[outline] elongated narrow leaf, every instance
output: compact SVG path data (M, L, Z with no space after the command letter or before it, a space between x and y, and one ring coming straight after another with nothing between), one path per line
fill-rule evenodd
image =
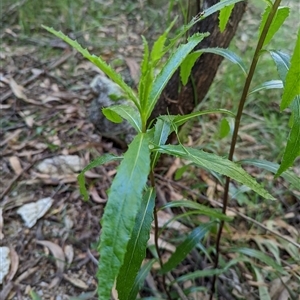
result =
M289 135L286 147L283 156L282 161L280 167L277 172L275 177L277 177L283 172L289 168L293 164L295 160L300 154L300 96L297 96L293 102L291 106L292 113L293 117L293 124L291 129Z
M196 52L193 52L188 55L180 66L180 75L181 81L183 85L186 85L188 81L189 76L190 78L191 71L195 63L198 59L201 56L202 52L194 51Z
M139 112L133 107L128 105L116 105L105 108L103 108L102 111L105 116L107 116L107 114L112 112L123 118L129 122L133 128L135 128L137 132L141 132L142 128L140 116Z
M103 60L98 56L90 54L88 50L83 48L77 41L71 39L62 33L57 31L52 28L45 26L42 27L44 28L59 38L63 40L75 49L80 53L86 58L89 60L101 70L111 79L121 87L128 97L128 98L134 102L138 109L139 108L140 108L139 100L138 99L134 92L124 81L121 76L117 73Z
M99 269L97 277L99 282L98 293L100 299L110 299L110 294L115 280L123 263L128 243L135 225L136 217L141 205L142 197L142 193L145 186L150 168L149 138L147 134L139 133L134 139L130 145L118 169L117 175L114 179L109 192L108 199L105 209L104 215L102 219L102 231L100 244L98 249L100 253Z
M155 148L156 150L164 153L172 154L170 155L178 156L191 161L198 165L207 169L227 176L247 186L260 195L265 198L275 200L260 184L243 169L235 163L219 156L199 150L187 147L183 147L180 145L166 145Z
M263 83L253 89L249 94L253 94L254 93L262 90L273 89L281 89L283 88L283 84L282 80L272 80Z
M284 22L287 17L288 17L289 13L289 7L279 7L273 19L264 42L264 46L268 44ZM264 27L269 14L272 8L271 6L267 6L262 17L262 19L259 30L259 34L261 34Z
M170 39L170 42L168 46L165 50L167 50L173 47L174 45L179 39L181 37L189 30L198 22L213 14L218 11L219 11L227 6L240 2L245 1L243 0L224 0L208 8L194 16L190 22L182 27L174 38Z
M188 274L186 275L181 276L176 279L176 282L182 282L186 281L193 280L203 277L207 277L216 275L220 275L226 271L225 269L206 269L204 270L196 271Z
M238 65L240 67L244 74L247 74L247 71L245 65L240 57L230 50L222 48L204 48L199 50L195 51L188 55L181 65L180 68L180 74L183 85L186 85L187 82L191 72L192 68L199 57L204 53L210 53L214 54L219 55L227 59L233 63Z
M249 248L232 248L228 250L228 252L237 253L243 254L253 258L255 258L259 260L263 263L270 267L275 268L273 269L281 273L283 272L283 270L282 266L278 264L270 257L264 253L260 251Z
M141 73L138 90L138 93L140 101L141 107L145 107L148 97L150 89L151 89L154 75L154 69L151 63L151 60L149 63L149 48L148 43L145 37L143 36L142 35L144 50L143 58L141 64Z
M245 1L243 0L223 0L212 6L204 10L203 18L204 17L206 17L226 7L242 1Z
M223 32L225 29L231 15L232 11L234 7L234 5L229 5L220 10L219 17L219 26L220 32ZM221 2L223 1L225 0L221 0Z
M165 53L165 45L167 38L168 35L170 31L174 25L177 19L177 17L176 17L165 31L155 42L152 49L150 57L154 65L155 65L157 61L158 61L162 58Z
M146 263L143 265L138 274L133 285L129 296L128 299L136 299L136 296L138 292L141 288L143 284L153 265L157 260L155 259L151 259L153 260L150 260Z
M280 107L281 109L282 110L288 107L293 100L294 100L296 96L300 95L300 68L299 70L300 62L300 27L299 29L296 44L291 60L291 62L290 67L286 76L286 78L284 90Z
M214 208L211 208L193 201L189 200L177 200L179 201L175 201L169 202L160 208L161 210L166 208L183 207L197 210L200 216L200 214L206 215L212 218L216 218L220 220L229 221L233 220L232 219L232 218L225 215L221 212Z
M283 83L285 83L286 75L290 67L290 56L287 54L280 51L269 51L276 65L279 76Z
M268 291L268 287L265 285L260 284L258 287L259 293L259 299L262 300L271 300L271 298ZM252 267L254 269L256 276L257 281L260 282L260 283L265 281L258 268L256 268L253 264Z
M153 140L154 144L159 145L164 145L166 142L169 135L171 131L171 124L168 118L158 117L154 128L154 138ZM154 152L153 155L151 168L153 169L155 166L160 156L160 153L158 152Z
M184 241L184 242L177 247L176 250L169 259L163 266L162 273L166 273L170 271L176 267L179 263L183 261L193 248L203 239L206 234L211 228L213 224L214 223L207 223L201 225L194 229L192 231Z
M177 50L173 53L164 66L153 82L152 88L150 92L148 101L146 115L148 119L161 93L169 80L174 73L181 64L185 58L196 45L206 37L208 36L208 33L199 34L201 33L197 33L190 37L187 43L179 46Z
M263 169L271 172L275 174L279 168L279 165L275 163L264 160L252 159L245 159L247 160L243 160L239 161L239 163L244 164L249 164ZM279 175L282 177L288 182L294 186L292 187L300 190L300 180L299 176L294 173L290 171L286 171Z
M193 272L186 275L181 276L176 279L177 282L181 282L190 280L194 280L201 277L206 277L216 275L220 275L225 272L231 267L236 264L242 262L247 262L251 263L251 261L249 258L240 256L234 259L232 259L227 263L223 269L207 269Z
M171 127L170 121L166 118L160 117L158 117L155 126L154 136L154 140L153 140L156 145L164 145L170 133Z
M90 170L93 168L111 161L117 160L121 160L122 158L123 157L119 157L109 154L105 154L97 158L87 165L80 173L77 178L78 180L80 191L80 192L86 202L88 199L88 193L85 186L85 178L84 176L85 172Z
M235 114L232 112L228 110L224 109L214 109L210 110L207 110L195 112L186 115L180 116L182 115L174 116L173 121L174 125L177 127L181 126L182 125L191 119L202 115L211 114L222 113L227 114L233 117L235 117Z
M143 198L139 212L137 216L134 228L129 242L127 247L127 251L125 255L124 262L119 272L116 285L119 297L120 300L127 300L136 299L136 295L132 298L128 298L130 294L132 296L131 290L134 283L142 262L145 257L146 253L147 242L149 239L150 234L151 224L153 220L153 211L155 203L155 193L153 188L150 188L146 193Z
M233 63L238 65L245 75L247 74L247 70L245 65L241 58L235 53L232 51L227 49L221 48L203 48L205 49L197 50L198 51L204 53L211 53L222 56L223 57Z

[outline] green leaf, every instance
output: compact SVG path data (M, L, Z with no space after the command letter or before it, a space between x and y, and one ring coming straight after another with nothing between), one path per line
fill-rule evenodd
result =
M140 98L141 107L145 107L148 98L149 92L151 88L154 75L154 69L152 65L149 61L149 48L148 43L144 36L142 36L143 41L144 51L143 58L141 64L141 73L138 90L139 100Z
M120 300L125 300L136 299L137 294L133 297L131 290L134 283L142 262L146 254L147 241L149 240L151 225L153 218L153 211L155 203L155 197L156 197L154 189L150 187L147 191L143 198L139 212L137 216L134 228L129 242L127 247L127 251L125 255L124 262L119 272L116 285L119 297ZM131 298L128 297L131 295Z
M80 173L77 178L79 184L80 192L80 193L83 197L85 201L87 201L89 197L85 185L85 178L84 176L85 172L90 170L93 168L111 161L124 159L122 157L118 157L110 154L105 154L97 158L88 164Z
M205 10L204 11L203 17L206 17L226 7L242 1L245 1L243 0L223 0L214 5L210 7Z
M166 118L163 118L163 115L162 117L158 117L156 123L155 122L154 140L153 140L156 145L164 145L170 133L171 127L170 121Z
M207 53L211 53L222 56L223 57L233 63L238 65L245 75L247 75L247 70L245 65L241 58L235 53L232 51L228 49L220 48L206 48L202 49L196 51L198 52Z
M191 72L192 68L197 60L201 55L202 53L197 52L193 52L188 55L180 66L180 77L183 85L186 85Z
M220 275L226 271L227 270L221 269L206 269L204 270L196 271L188 274L186 275L181 276L176 279L177 282L181 282L185 281L194 280L198 278L205 277L213 276L216 275Z
M129 146L119 167L110 189L104 215L102 219L102 231L100 244L98 248L100 255L99 267L97 276L99 284L98 289L98 294L100 299L110 299L110 294L115 280L123 263L128 243L135 225L136 217L141 205L142 197L142 193L145 186L150 168L150 161L149 138L147 134L139 133Z
M201 33L197 33L190 37L187 43L179 46L177 50L173 53L164 66L160 72L154 80L149 96L146 109L146 113L145 114L147 120L150 115L160 95L167 83L170 79L176 70L181 64L185 58L196 45L206 37L208 36L208 33L199 34Z
M229 5L220 10L219 17L219 26L220 32L223 32L225 29L232 12L234 5ZM223 1L225 0L221 0L221 2Z
M300 29L299 29L297 37L296 45L291 59L291 64L287 74L286 77L285 85L281 103L280 107L281 109L282 110L288 107L292 101L293 101L296 96L300 95L300 67L299 69L300 63Z
M178 33L174 38L170 39L170 43L167 48L171 48L179 39L181 37L189 30L198 22L213 14L218 11L219 11L227 6L240 2L245 0L225 0L220 2L219 2L212 6L211 6L198 14L192 18L192 20L186 25L182 26Z
M272 259L272 258L260 251L248 248L231 248L227 250L229 251L227 252L238 253L243 254L253 258L255 258L259 260L266 265L271 267L275 270L281 273L285 272L284 271L283 268Z
M252 159L245 159L247 160L243 160L239 161L239 163L244 164L249 164L266 170L271 172L275 174L277 171L279 167L279 165L275 163L264 160ZM279 175L282 177L293 186L293 188L300 190L300 180L299 176L294 173L290 171L286 171Z
M29 293L32 300L42 300L42 298L34 291L32 290L31 289Z
M139 110L140 108L139 100L137 97L134 92L124 81L121 76L108 65L105 61L101 59L101 57L95 55L91 55L88 50L83 48L78 42L71 39L62 33L57 31L52 28L43 25L42 27L59 38L63 40L75 49L95 65L101 70L111 79L122 88L122 89L130 100L132 100Z
M228 118L223 118L221 121L220 126L220 130L219 132L220 138L223 138L227 136L230 132L230 125L227 119Z
M110 117L110 114L117 115L121 120L122 122L122 118L123 118L129 122L133 128L135 128L137 132L141 132L142 128L140 116L139 112L133 107L129 105L116 105L105 108L103 108L102 111L109 120L113 121L107 115L107 113ZM117 122L115 123L119 123L121 122Z
M160 116L162 117L158 117L154 128L154 138L153 140L154 144L159 145L164 145L166 142L169 135L171 131L171 124L169 119L168 118L164 118L164 116ZM151 168L153 169L155 166L160 156L160 153L156 152L154 152L152 158Z
M183 175L189 167L189 165L184 165L184 166L177 169L175 173L174 179L176 180L174 181L177 181L181 179Z
M153 260L150 260L146 263L143 265L138 274L133 285L130 293L128 299L136 299L136 296L138 292L141 288L143 284L153 265L157 260L155 259L151 259Z
M155 148L155 150L160 152L169 154L183 158L191 161L198 165L207 169L221 174L229 177L249 187L258 194L267 199L275 200L275 198L268 193L261 185L257 183L255 179L248 174L245 170L235 163L219 156L199 150L188 147L183 147L180 145L166 145Z
M210 109L212 110L207 110L190 113L191 114L173 116L173 119L172 119L175 126L178 127L182 125L191 119L202 115L211 114L222 113L227 114L233 117L235 117L235 114L232 112L228 110L224 109Z
M259 293L259 299L262 300L271 300L271 298L268 291L268 287L260 284L258 287ZM258 268L256 268L253 264L252 267L255 272L257 281L259 282L263 282L265 281Z
M227 221L231 221L233 219L232 218L225 215L220 211L218 209L212 208L206 206L190 200L177 200L179 201L175 201L169 202L160 208L160 210L162 210L166 208L183 207L197 210L199 215L206 215L212 218L215 218L221 220Z
M167 39L167 36L177 20L177 17L176 17L165 31L155 42L152 49L151 53L150 58L153 63L153 65L156 65L156 62L160 60L163 56L165 53L165 43Z
M283 88L283 84L282 80L272 80L263 83L253 89L249 94L249 95L262 90L273 89L281 89Z
M280 28L289 14L289 7L279 7L273 19L265 39L264 42L263 46L267 45L271 40L275 34ZM261 35L267 19L269 15L272 8L271 6L267 6L263 14L262 19L259 30L259 35Z
M293 116L293 124L289 134L288 140L284 152L281 164L275 176L275 178L277 177L283 172L289 168L293 164L295 160L300 154L300 96L297 96L293 102L291 106L291 108Z
M247 74L247 71L245 65L240 57L230 50L222 48L205 48L195 51L188 55L181 65L180 68L180 74L183 85L186 85L192 69L196 61L200 56L203 53L210 53L214 54L219 55L227 59L233 63L238 65L240 67L244 74Z
M276 65L279 76L283 83L285 83L286 75L290 67L290 56L287 54L280 51L269 51Z
M177 247L176 250L169 259L163 266L162 270L161 271L163 274L168 272L175 268L178 264L184 260L185 258L196 245L203 239L206 234L211 228L213 224L214 223L207 223L201 225L194 229L192 231L184 241L184 242Z
M220 275L227 271L229 268L238 263L243 262L251 262L249 258L242 257L238 257L234 259L232 259L227 263L223 269L207 269L193 272L186 275L181 276L175 280L178 282L181 282L189 280L194 280L200 277L205 277L217 275Z
M119 114L114 111L114 110L109 107L105 107L107 108L102 108L102 112L108 120L114 123L120 123L124 120L119 116Z

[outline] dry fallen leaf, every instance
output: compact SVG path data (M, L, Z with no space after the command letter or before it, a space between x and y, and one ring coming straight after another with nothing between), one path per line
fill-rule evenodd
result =
M49 241L41 240L42 241L38 240L35 242L40 245L42 245L48 248L50 248L49 249L54 257L55 257L56 263L57 268L60 273L63 273L64 268L65 264L65 256L63 251L61 247L54 243Z
M104 199L100 197L95 187L94 186L89 189L89 193L91 196L93 201L97 203L106 203L107 201L107 199Z
M73 245L66 245L64 248L64 250L65 256L69 265L72 263L74 256L74 250L72 246Z
M19 111L19 115L22 117L26 124L29 128L32 128L34 124L34 117L31 112L32 111Z
M50 197L49 197L38 200L37 202L33 202L25 204L18 209L17 212L21 216L25 223L25 225L29 228L33 227L36 224L37 220L44 216L53 203L54 200Z
M4 209L0 208L0 239L1 241L4 237L4 235L2 231L3 227L3 210Z
M9 157L9 162L11 167L15 173L17 175L21 174L23 170L19 159L17 156L13 156Z
M10 259L10 251L8 247L0 247L0 259L1 263L0 274L0 284L3 284L3 280L6 275L8 274L11 262Z
M178 221L174 220L170 221L173 217L169 214L165 212L161 211L158 211L157 213L158 223L158 227L161 228L168 222L170 222L165 226L170 229L170 228L184 232L190 231L188 230L190 229Z
M23 86L17 84L15 80L12 78L10 78L9 83L9 84L14 95L18 98L26 101L28 100L26 94L25 96L24 90L25 90Z
M80 288L81 289L86 290L88 289L88 285L80 279L75 277L75 275L71 274L70 275L64 274L63 276L65 280L66 280L76 287Z
M7 276L7 280L10 281L13 279L18 269L19 265L19 257L17 253L13 247L11 245L10 250L10 254L11 266L9 274Z
M130 73L131 77L136 85L137 83L138 85L140 74L140 68L138 64L135 59L131 58L125 58L126 63L129 68Z
M174 251L175 253L176 248L175 246L167 242L160 238L158 240L158 244L159 248L167 250L173 253ZM148 246L155 245L155 241L154 234L152 233L150 233L150 237L148 241Z
M46 159L37 165L37 168L39 172L53 175L72 174L78 172L80 172L84 167L84 160L78 156L76 155L62 155L55 157Z

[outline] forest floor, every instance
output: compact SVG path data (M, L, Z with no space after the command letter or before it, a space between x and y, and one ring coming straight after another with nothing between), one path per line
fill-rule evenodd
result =
M78 172L91 161L103 153L121 154L122 150L108 138L101 137L87 118L87 110L94 96L89 85L98 72L96 68L65 44L44 32L25 36L20 25L18 7L7 5L6 11L10 21L6 21L1 37L2 42L0 75L1 155L0 219L1 273L3 281L0 299L34 299L30 294L32 290L43 299L63 300L68 299L97 299L96 293L97 283L96 278L98 253L96 249L101 228L99 224L107 197L106 192L116 172L116 163L110 163L87 172L85 176L89 187L90 201L84 202L79 192L77 180ZM229 285L232 299L258 299L258 285L266 285L273 300L288 299L286 295L287 287L296 293L299 288L299 259L300 203L300 193L281 180L277 180L267 187L279 189L277 204L263 202L248 207L248 200L234 201L230 206L229 214L237 218L224 235L223 248L231 244L246 245L263 250L282 262L288 273L279 281L272 278L264 282L254 277L248 266L240 264L240 274L235 271L228 277L223 276L222 282ZM104 23L93 32L80 32L76 37L89 48L91 53L98 53L114 67L133 85L138 77L138 68L142 55L142 34L151 39L157 37L165 21L162 9L153 8L148 12L140 1L132 7L105 19ZM158 191L162 202L188 197L216 208L221 207L222 188L208 172L189 167L179 181L175 178L177 170L185 165L179 159L171 160L169 167L162 166L157 172ZM144 295L160 298L161 288L155 267L145 282ZM194 126L189 135L188 143L193 144L206 127L215 126L218 120L212 119L210 124ZM268 173L260 174L257 168L248 167L248 171L262 181L272 182L273 176ZM163 248L168 258L177 246L163 236ZM176 212L169 210L159 216L161 226L173 217ZM257 146L251 137L243 135L246 149ZM186 227L178 221L171 223L171 230L180 232ZM203 290L193 293L189 299L207 299ZM190 258L179 267L180 271L189 270ZM156 18L146 22L142 10L145 14L151 12ZM220 290L220 299L228 299L228 292ZM214 246L213 239L206 242L206 248ZM235 281L233 286L228 283L228 279ZM208 217L200 217L203 223ZM203 287L208 283L204 279ZM89 44L91 38L95 43Z

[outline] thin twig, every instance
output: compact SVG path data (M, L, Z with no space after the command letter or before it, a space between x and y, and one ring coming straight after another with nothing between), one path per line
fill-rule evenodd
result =
M161 269L163 268L163 263L161 255L159 250L158 239L159 234L158 231L158 221L157 210L155 206L154 211L154 221L155 225L154 232L154 236L155 246ZM172 299L167 288L165 274L162 275L163 286L169 300L171 300ZM155 189L155 179L153 170L151 170L150 175L151 186Z
M241 97L239 102L238 111L235 120L235 125L230 148L228 159L232 161L237 141L238 133L241 119L245 103L248 95L251 82L253 78L256 67L260 56L260 52L262 48L271 24L273 20L281 1L282 0L275 0L267 19L258 41L247 77L245 83ZM218 231L216 243L216 254L214 268L218 268L220 251L220 245L222 233L225 222L222 220ZM226 176L226 181L224 191L223 203L223 207L222 212L226 215L226 210L228 203L230 178ZM212 286L210 300L212 300L215 292L215 287L217 275L213 275Z

